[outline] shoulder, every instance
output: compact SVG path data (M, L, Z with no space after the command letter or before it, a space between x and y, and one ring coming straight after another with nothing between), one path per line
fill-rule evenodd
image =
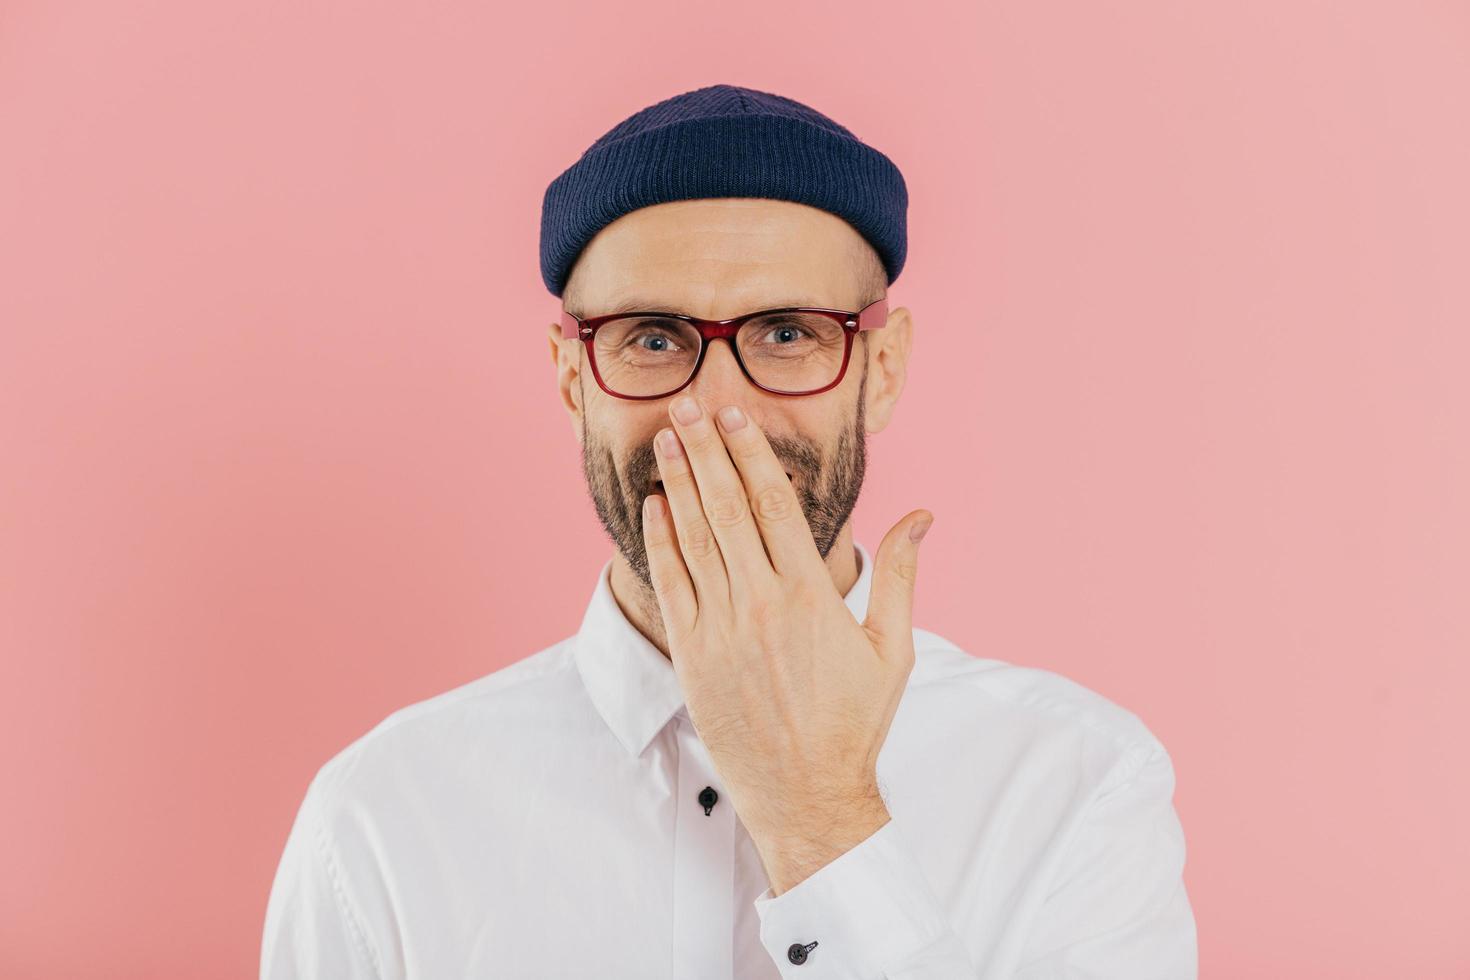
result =
M916 660L905 699L912 699L917 706L968 728L958 734L992 735L1001 729L1011 738L1033 744L1038 741L1088 747L1111 760L1112 775L1124 777L1153 757L1168 757L1162 742L1137 714L1096 691L1052 670L972 655L948 639L930 631L914 628Z
M324 801L391 793L405 779L428 778L435 770L465 765L467 755L479 751L494 752L508 730L536 738L536 726L551 728L561 724L554 715L557 704L568 705L569 686L577 682L570 637L462 685L394 710L329 758L314 775L309 792Z

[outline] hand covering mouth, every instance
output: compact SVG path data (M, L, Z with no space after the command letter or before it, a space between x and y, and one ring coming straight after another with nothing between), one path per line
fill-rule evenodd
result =
M662 495L666 495L662 481L656 478L649 488L649 493L656 493ZM792 480L792 475L788 470L786 473L788 480Z

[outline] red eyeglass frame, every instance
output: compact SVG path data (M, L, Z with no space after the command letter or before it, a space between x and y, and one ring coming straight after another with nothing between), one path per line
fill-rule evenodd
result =
M723 320L709 320L682 314L657 311L636 311L585 318L579 318L564 310L560 318L564 339L578 338L584 342L592 372L600 388L611 396L628 400L648 400L668 397L686 388L697 376L713 339L727 339L737 362L749 382L762 390L774 394L798 397L822 393L840 384L848 367L854 337L858 331L877 329L886 326L888 309L886 294L857 312L822 308L792 307L758 311ZM744 322L759 316L792 312L823 314L844 326L845 344L842 364L835 381L821 388L803 392L790 392L766 387L754 379L744 363L734 339ZM592 342L598 329L605 323L618 319L638 316L677 319L697 329L701 338L700 352L688 378L676 388L662 394L639 396L626 395L610 390L600 375Z

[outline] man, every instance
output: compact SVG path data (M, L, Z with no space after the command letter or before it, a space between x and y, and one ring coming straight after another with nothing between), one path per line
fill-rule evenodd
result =
M864 475L866 436L887 426L904 385L913 329L908 309L887 309L886 291L905 261L907 187L889 159L813 109L768 92L717 84L659 102L617 125L549 186L542 208L542 275L564 312L549 332L550 352L597 512L614 544L576 635L469 684L394 713L327 763L312 781L287 842L266 912L262 978L904 978L1194 978L1196 929L1181 877L1185 854L1168 753L1136 716L1056 674L973 657L910 622L919 541L934 515L914 510L889 529L874 555L853 539L850 519Z

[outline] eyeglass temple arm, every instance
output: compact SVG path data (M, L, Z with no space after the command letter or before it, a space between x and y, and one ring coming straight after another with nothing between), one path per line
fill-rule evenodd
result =
M888 312L887 299L886 295L864 308L859 314L857 327L859 331L879 328L885 326Z
M560 321L564 339L575 339L582 335L579 331L579 321L570 313L563 310L560 317ZM585 335L591 335L591 328L585 328Z

